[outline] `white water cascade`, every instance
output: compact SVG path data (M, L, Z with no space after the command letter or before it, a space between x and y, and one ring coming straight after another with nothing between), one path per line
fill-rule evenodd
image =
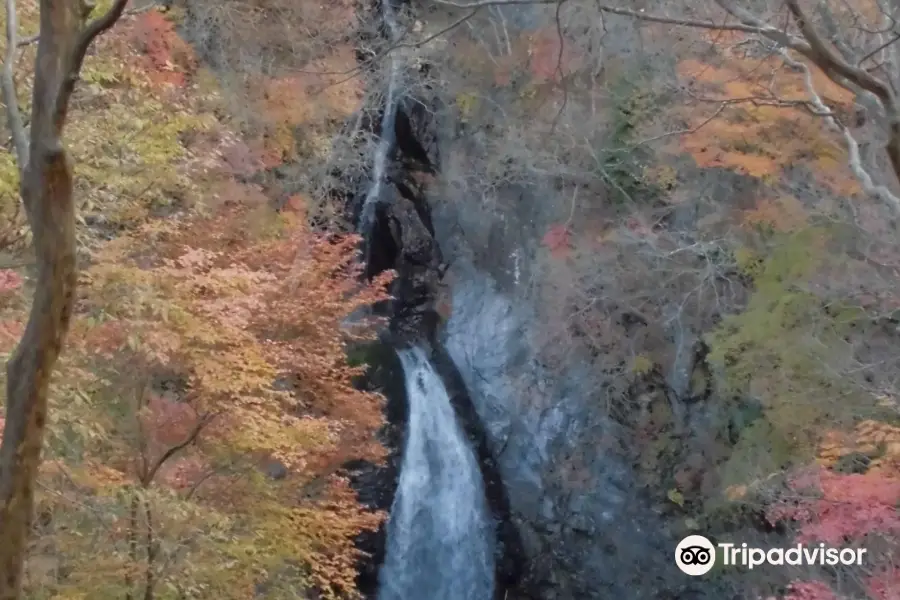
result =
M409 406L408 429L397 492L387 528L387 550L385 562L381 569L378 600L489 600L493 597L494 577L494 535L478 463L459 425L444 384L423 350L419 347L399 352L405 376Z
M375 151L373 164L372 183L364 200L361 219L361 223L367 228L373 221L376 206L381 194L390 152L395 142L395 123L398 104L401 96L400 90L402 83L402 59L395 50L388 53L389 67L389 73L383 113L380 128L380 138ZM397 43L402 35L390 0L382 0L382 16L387 29L389 40L392 45Z

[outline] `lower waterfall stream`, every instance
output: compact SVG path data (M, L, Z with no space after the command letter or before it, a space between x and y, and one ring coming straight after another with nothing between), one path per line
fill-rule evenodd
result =
M385 562L381 569L378 600L491 600L494 586L494 532L487 505L481 473L473 451L459 425L444 383L422 348L415 347L398 352L404 371L409 408L408 428L398 487L387 528L387 549Z

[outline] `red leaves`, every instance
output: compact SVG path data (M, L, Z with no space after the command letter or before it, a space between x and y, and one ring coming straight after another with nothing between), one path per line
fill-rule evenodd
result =
M774 524L780 521L792 521L799 525L797 540L802 543L821 542L837 547L860 542L870 535L888 536L900 532L900 516L896 508L900 498L900 481L892 471L870 471L865 474L838 474L820 466L794 473L788 480L788 494L768 509L767 518ZM889 563L890 556L868 554L867 559L875 562L868 565L875 572L864 582L872 599L879 600L900 600L900 570ZM792 583L784 600L837 600L837 597L825 583L818 581Z
M168 84L180 87L185 86L185 73L175 68L179 62L182 66L192 67L194 62L193 54L189 47L177 34L174 24L158 11L149 11L139 16L133 26L132 35L138 46L146 55L149 64L147 70L153 83Z
M869 593L875 600L900 600L900 567L890 565L868 579L867 585Z
M817 581L798 581L790 584L788 588L788 593L783 600L838 600L835 595L828 586L821 582Z
M194 454L189 456L178 456L166 462L160 469L158 473L158 480L163 483L177 490L185 490L195 485L210 472L210 466L199 456Z
M0 351L10 351L16 346L24 331L25 327L24 322L15 320L2 320L0 323Z
M789 488L796 493L799 499L778 502L768 510L768 518L773 523L784 520L791 520L800 523L799 542L818 541L836 545L874 533L900 532L900 518L895 507L900 500L900 480L881 473L853 474L848 475L838 474L819 467L794 476L789 482Z
M0 293L4 293L14 291L20 288L23 283L23 279L16 271L9 269L0 269Z
M160 447L164 451L169 447L183 443L190 435L199 422L199 418L195 410L189 405L154 393L150 393L141 416L141 420L144 431L150 442Z
M549 28L541 31L534 36L529 49L530 58L529 65L537 84L549 81L559 82L565 75L573 70L573 62L578 58L572 42L560 38L559 32L554 28Z
M570 231L567 225L563 224L557 224L548 229L542 240L543 245L549 249L552 256L559 258L563 258L567 256L571 249Z

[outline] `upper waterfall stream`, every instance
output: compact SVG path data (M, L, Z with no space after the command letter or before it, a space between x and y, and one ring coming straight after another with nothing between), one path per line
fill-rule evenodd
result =
M460 427L443 382L422 349L418 347L399 351L405 377L409 406L408 429L398 487L387 529L387 555L380 573L379 600L491 600L494 586L494 533L486 502L481 472L473 451Z
M397 109L400 97L400 90L402 75L401 59L395 51L388 52L389 70L383 113L380 126L379 141L376 147L373 164L372 183L364 200L361 221L362 227L368 227L372 222L383 187L384 178L391 151L395 142L395 125ZM390 44L397 43L401 35L394 11L390 0L382 0L382 14L387 31Z

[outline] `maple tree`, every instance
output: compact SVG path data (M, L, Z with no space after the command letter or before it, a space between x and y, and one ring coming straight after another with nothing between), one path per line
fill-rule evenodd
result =
M114 504L105 508L126 522L111 534L104 585L142 596L165 586L228 598L249 597L255 585L265 585L271 597L288 597L297 589L318 589L327 597L352 597L355 574L354 534L379 523L380 515L363 512L338 469L349 458L380 458L382 450L372 435L381 424L380 397L356 391L351 380L361 369L346 367L340 322L350 311L382 298L382 280L360 291L352 251L357 239L315 239L300 220L289 218L281 233L271 240L246 239L241 227L251 210L243 207L176 227L157 224L104 245L83 277L89 291L82 306L86 316L73 335L79 358L72 366L92 375L77 385L91 390L96 407L75 406L78 416L93 415L87 432L73 421L63 426L50 445L70 456L73 444L94 460L66 468L98 483ZM151 250L157 264L140 269L132 262ZM94 580L58 581L57 587L98 585ZM284 473L274 480L261 474L273 462ZM290 389L272 388L279 377L294 382ZM92 474L101 458L107 475ZM227 577L215 566L231 560ZM162 391L159 376L175 385ZM69 506L83 520L90 516ZM122 289L131 291L123 302Z
M863 542L871 548L874 537L895 537L900 530L900 518L895 507L900 499L900 479L895 468L858 474L839 474L819 467L792 473L789 478L787 492L767 508L767 518L774 524L788 521L798 527L797 540L804 543L824 542L834 547ZM868 596L874 600L890 600L895 596L900 574L892 563L891 554L870 557L871 563L865 565L867 574L864 586ZM825 600L838 597L823 581L793 582L786 599L791 600Z

